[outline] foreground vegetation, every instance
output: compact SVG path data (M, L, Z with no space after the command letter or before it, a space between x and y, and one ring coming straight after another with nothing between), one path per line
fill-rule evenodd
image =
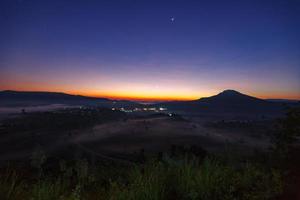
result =
M272 199L281 193L282 187L281 176L278 170L265 168L263 165L247 162L239 163L231 162L212 156L207 157L203 159L192 154L187 154L178 157L163 156L160 159L152 158L142 163L134 163L125 165L109 163L89 164L88 160L80 160L67 162L62 160L54 167L46 169L44 166L45 157L41 156L36 160L32 160L31 164L33 168L21 173L9 166L6 171L1 173L0 184L0 199L6 200L13 199L48 200L59 199L63 200L96 199L122 199L126 200L130 199L134 200L146 199L144 200L175 199L227 200L238 199Z

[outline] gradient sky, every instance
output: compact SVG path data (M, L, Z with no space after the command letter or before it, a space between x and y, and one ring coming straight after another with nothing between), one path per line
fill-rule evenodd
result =
M215 94L225 89L234 89L252 95L264 98L281 98L300 99L300 0L238 0L234 1L226 0L215 1L187 0L176 1L134 0L20 0L0 0L0 90L58 91L76 94L116 98L139 99L194 99Z

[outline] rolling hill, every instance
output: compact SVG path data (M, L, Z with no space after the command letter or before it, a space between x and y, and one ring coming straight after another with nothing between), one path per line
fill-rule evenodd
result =
M0 92L0 106L4 107L21 106L26 106L49 105L54 104L77 105L95 106L110 107L131 107L140 106L137 103L129 101L118 101L105 98L88 97L84 96L76 95L72 95L64 93L50 92L35 92L15 91L11 91L7 90Z

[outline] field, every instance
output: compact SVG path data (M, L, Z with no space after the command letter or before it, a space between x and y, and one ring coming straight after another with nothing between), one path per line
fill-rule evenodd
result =
M0 152L2 199L170 199L272 199L281 194L283 187L282 169L272 157L271 144L271 136L277 124L276 119L234 118L220 115L212 116L177 114L148 112L136 113L125 113L118 110L92 107L76 107L44 111L26 112L15 115L9 115L1 121L1 131Z
M270 143L270 138L268 135L272 126L272 121L268 120L262 121L249 120L245 121L241 120L237 121L229 120L212 120L211 117L207 119L202 117L192 116L185 117L171 116L164 114L151 114L147 113L143 115L125 114L118 111L101 110L93 116L89 116L90 110L86 110L74 108L65 110L42 112L24 115L8 120L4 120L2 127L2 138L0 142L1 161L19 159L28 159L36 146L42 146L48 155L55 154L69 156L69 149L73 150L94 152L98 154L105 154L122 156L126 156L138 152L143 149L148 153L155 153L169 149L172 145L193 146L198 146L203 148L210 152L221 152L225 149L234 149L244 153L250 153L256 150L266 150ZM50 123L51 125L45 126Z

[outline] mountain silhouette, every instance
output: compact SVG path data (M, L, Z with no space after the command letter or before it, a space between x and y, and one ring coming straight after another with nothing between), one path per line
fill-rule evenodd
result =
M55 101L60 100L58 101L79 100L94 100L109 101L109 99L103 98L87 97L79 95L72 95L64 93L54 92L33 92L15 91L7 90L5 91L1 91L0 94L0 99L3 100L44 100L51 101L51 100Z
M165 107L170 110L179 111L195 112L202 113L275 113L282 112L283 108L282 104L278 103L272 102L251 96L244 94L234 90L224 90L224 91L216 95L209 97L201 98L197 100L187 101L179 101L167 102L159 104L159 106Z
M233 90L224 90L224 91L214 96L202 98L195 101L201 102L217 104L239 104L237 105L246 104L250 104L257 103L255 104L268 103L267 101L258 98L243 94L237 91Z

